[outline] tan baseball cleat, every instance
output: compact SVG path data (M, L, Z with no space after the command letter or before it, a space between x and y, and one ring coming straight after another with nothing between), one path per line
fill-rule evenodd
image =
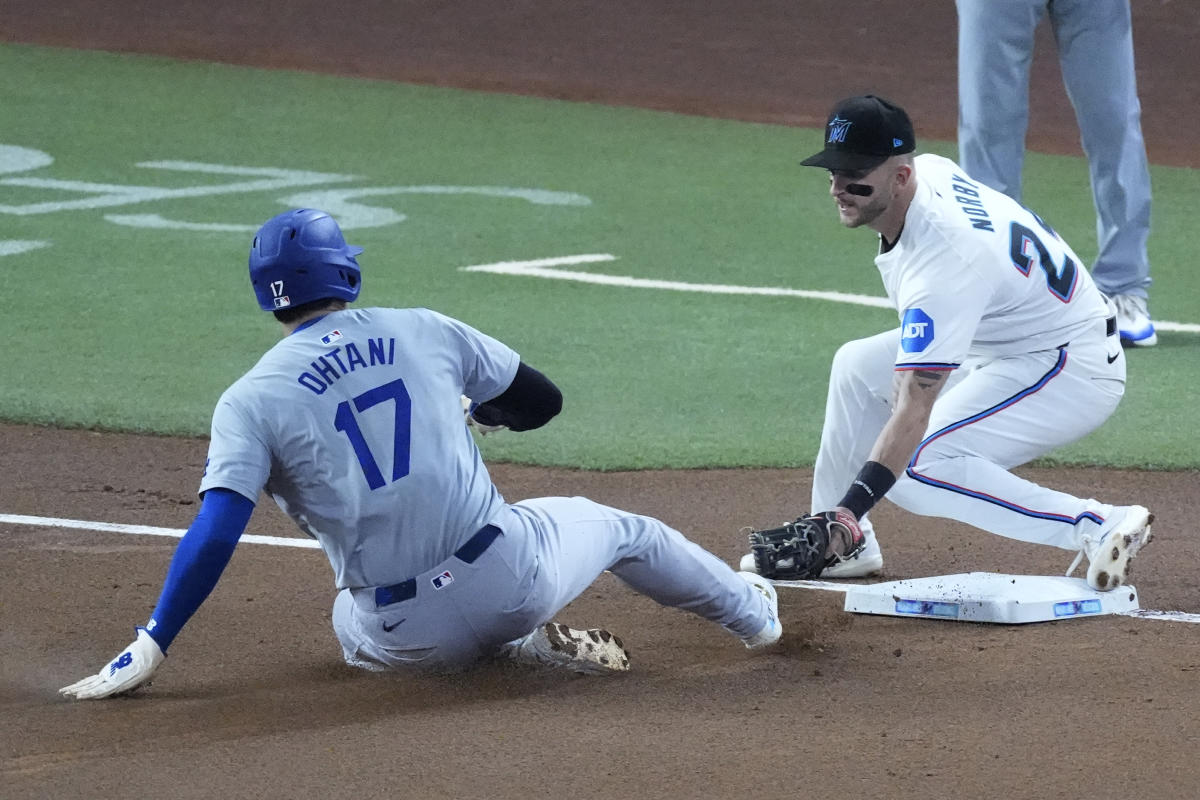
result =
M562 624L550 622L543 625L524 637L505 646L500 654L518 663L536 666L559 668L588 675L608 675L628 671L630 667L629 655L620 638L603 629L577 630Z

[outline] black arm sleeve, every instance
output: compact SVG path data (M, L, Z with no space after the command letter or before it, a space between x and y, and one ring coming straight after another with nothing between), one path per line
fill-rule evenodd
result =
M562 394L555 384L537 370L521 362L510 386L497 397L477 406L471 415L478 422L487 425L503 425L514 431L524 431L541 427L560 412L562 407Z

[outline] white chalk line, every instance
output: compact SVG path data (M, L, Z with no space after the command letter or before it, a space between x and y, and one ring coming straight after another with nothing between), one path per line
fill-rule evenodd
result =
M147 535L180 538L186 533L186 529L176 529L150 526L109 523L102 522L19 515L0 514L0 523L5 524L45 527L53 527L125 534ZM311 539L244 534L240 537L239 542L314 549L320 549L319 542Z
M0 514L0 524L20 525L42 527L52 527L110 533L159 536L181 538L187 530L170 528L22 515ZM243 534L238 542L311 549L320 549L319 543L311 539ZM1137 610L1117 615L1148 619L1191 623L1200 623L1200 614L1147 610ZM775 586L839 592L846 593L848 585L819 581L799 580L795 581L773 581Z
M586 254L519 261L508 261L460 267L459 271L571 281L596 285L713 294L794 297L889 309L894 308L887 298L832 291L807 290L778 287L758 287L659 280L617 275L557 269L552 267L614 261L618 259L615 255L606 254ZM1200 333L1200 324L1153 320L1157 330L1173 332Z

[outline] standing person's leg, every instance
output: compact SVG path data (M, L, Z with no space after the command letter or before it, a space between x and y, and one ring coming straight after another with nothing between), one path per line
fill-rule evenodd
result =
M1141 345L1154 344L1155 332L1144 308L1151 279L1147 250L1151 212L1151 186L1146 152L1140 121L1140 102L1137 94L1130 6L1128 0L1056 0L1050 12L1066 90L1075 111L1089 168L1097 221L1098 258L1090 271L1099 289L1117 300L1122 338ZM1131 313L1118 298L1139 298L1143 320L1130 322Z
M958 131L959 163L971 177L1020 201L1022 189L1022 172L1029 113L1029 72L1033 54L1035 30L1046 10L1047 0L957 0L958 32Z

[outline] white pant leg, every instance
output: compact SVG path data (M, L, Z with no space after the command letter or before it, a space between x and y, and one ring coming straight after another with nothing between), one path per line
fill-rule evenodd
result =
M867 460L879 435L890 418L894 404L895 363L900 341L900 328L895 328L865 339L855 340L842 345L835 354L831 370L821 441L814 469L811 511L818 512L831 509L842 499L858 472ZM873 530L868 514L859 522L865 533ZM952 385L963 377L956 371L949 378L948 385Z
M1010 473L1008 469L1081 438L1100 426L1115 410L1124 388L1124 358L1108 365L1104 337L1095 334L1087 344L1073 344L1065 350L995 360L971 372L936 401L929 430L905 474L887 496L900 506L917 514L950 518L1006 537L1069 549L1079 549L1081 535L1105 530L1114 523L1113 506L1043 487Z
M1022 191L1022 172L1029 113L1029 73L1034 49L1035 31L1046 10L1048 0L957 0L958 32L958 133L959 163L971 177L1020 201Z
M1147 249L1151 212L1151 189L1147 157L1140 121L1140 102L1137 94L1130 5L1129 0L1058 0L1051 4L1050 17L1056 40L1065 88L1076 115L1088 163L1097 218L1098 258L1090 271L1099 289L1110 294L1133 294L1145 297L1150 281Z
M664 605L683 609L722 625L740 637L758 633L768 621L768 610L762 596L721 560L657 519L611 508L582 497L562 498L532 498L512 506L535 529L540 566L539 582L546 582L543 621L547 621L588 588L603 571L609 570L634 589Z
M832 364L821 439L814 469L810 511L817 512L832 509L842 498L868 457L878 436L890 417L893 404L893 381L895 357L899 342L899 328L864 339L847 342L836 351ZM868 514L859 522L864 532L872 530Z

